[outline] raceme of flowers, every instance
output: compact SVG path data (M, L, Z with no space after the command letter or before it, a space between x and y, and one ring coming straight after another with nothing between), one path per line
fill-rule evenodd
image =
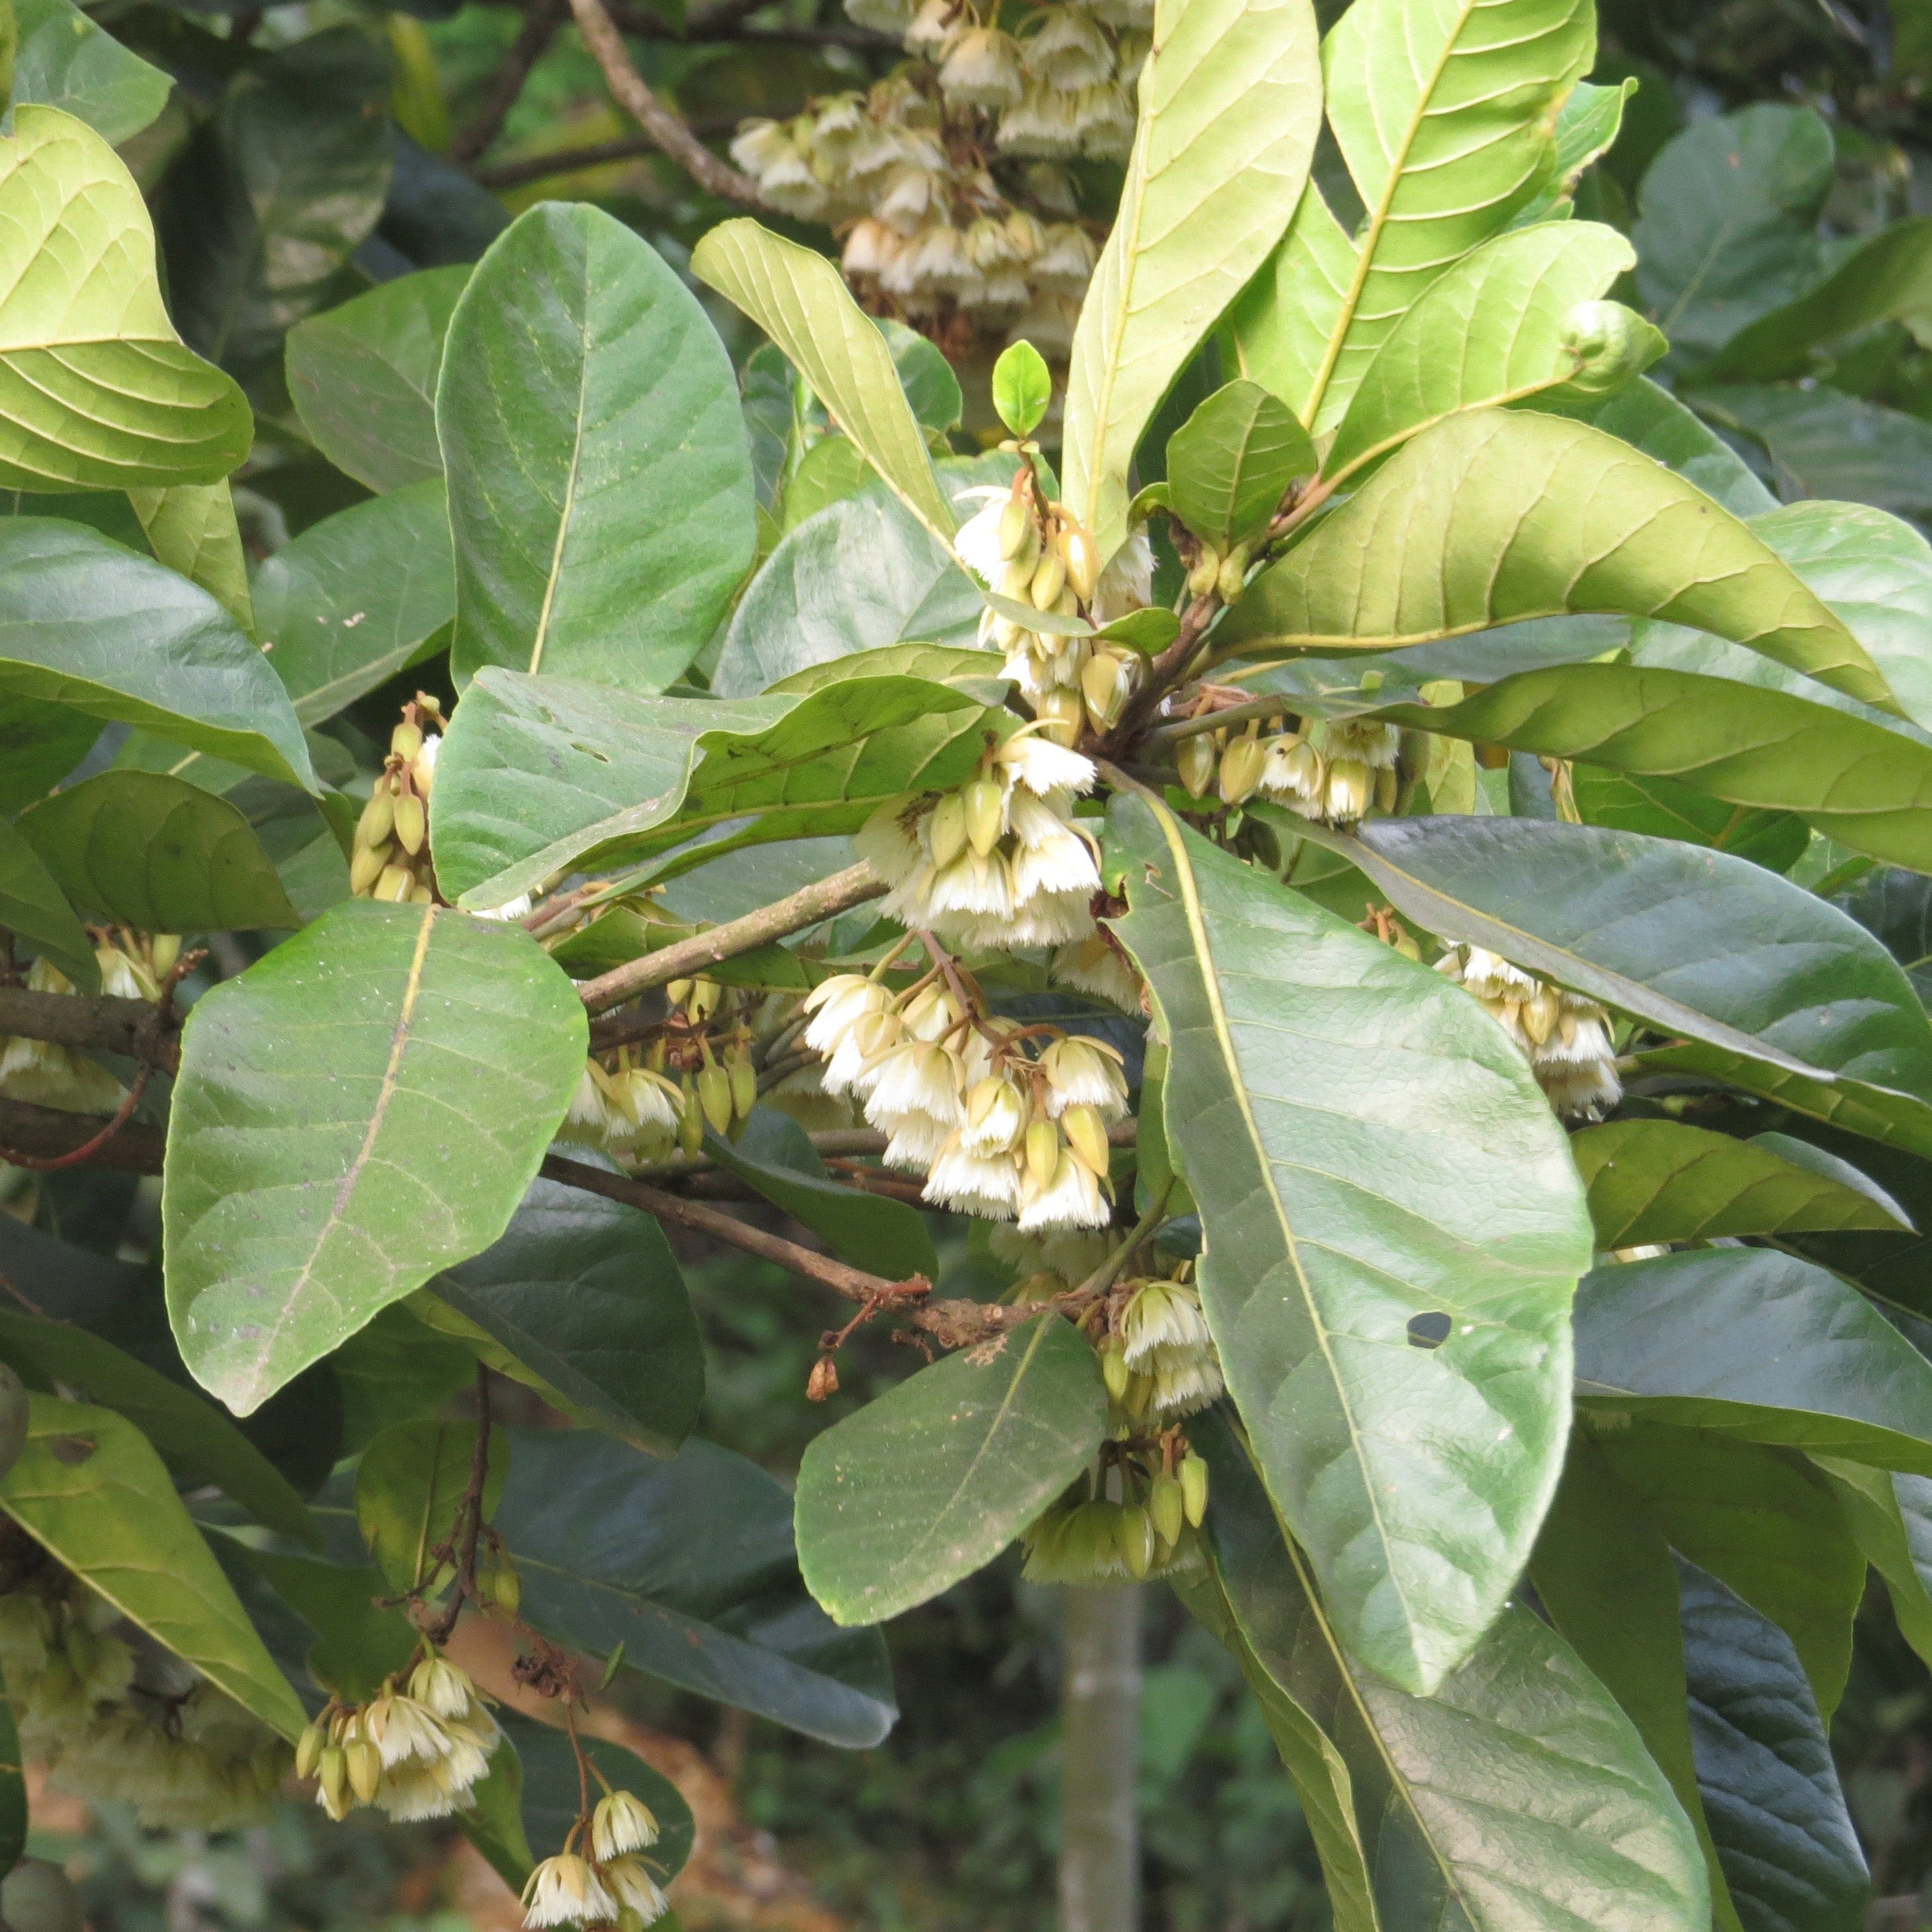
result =
M434 1652L422 1658L409 1672L406 1689L396 1676L386 1681L379 1696L362 1705L344 1705L333 1698L298 1742L296 1759L297 1775L316 1780L316 1802L338 1822L358 1805L372 1806L400 1822L449 1816L474 1806L473 1787L483 1779L502 1734L466 1672Z
M820 99L788 122L747 121L733 144L733 158L756 180L762 199L784 213L845 230L843 267L860 293L911 318L964 317L976 330L1026 338L1050 358L1065 356L1098 252L1094 232L1078 220L1075 182L1064 164L1076 159L1124 160L1130 152L1136 120L1133 88L1150 44L1154 10L1148 0L1108 0L1106 5L1058 4L1029 11L1012 31L956 0L847 0L855 22L896 38L916 59L866 90Z
M1200 799L1214 787L1225 803L1238 808L1255 795L1283 805L1305 818L1340 826L1355 824L1375 810L1391 812L1397 803L1400 732L1395 726L1371 719L1316 720L1307 730L1261 735L1258 720L1236 734L1199 732L1182 740L1177 756L1179 776L1190 795Z
M962 560L995 593L1048 617L1082 618L1100 628L1146 606L1151 594L1152 554L1144 528L1137 530L1103 568L1094 538L1060 502L1042 501L1034 468L1026 460L1009 488L982 488L967 494L982 498L982 506L957 533L954 544ZM1031 628L1024 620L988 606L980 622L980 643L1004 653L1004 670L1033 707L1043 733L1064 746L1072 746L1088 724L1102 734L1116 723L1140 681L1143 662L1138 652L1096 638Z
M0 1598L0 1663L26 1756L46 1765L56 1786L88 1800L128 1802L143 1826L160 1829L229 1830L260 1821L290 1763L289 1748L266 1725L182 1660L149 1642L110 1604L39 1550L15 1552L16 1585Z
M420 692L392 733L389 752L354 831L350 866L350 888L352 896L392 902L432 903L437 895L428 842L428 805L442 738L424 726L443 723L436 700Z
M666 1915L668 1905L642 1853L657 1841L657 1820L634 1793L608 1789L588 1820L578 1819L560 1852L537 1864L522 1894L526 1928L616 1926L620 1932L637 1932ZM588 1848L588 1856L574 1848L580 1844Z
M1556 1112L1567 1120L1599 1121L1616 1105L1622 1093L1609 1012L1594 1000L1543 982L1486 950L1465 945L1452 950L1438 964L1438 970L1478 999L1529 1058L1532 1070Z

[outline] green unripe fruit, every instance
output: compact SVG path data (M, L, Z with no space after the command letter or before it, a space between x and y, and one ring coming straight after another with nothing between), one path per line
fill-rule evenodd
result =
M1652 326L1629 308L1614 302L1598 301L1577 304L1566 314L1562 334L1562 345L1580 359L1565 386L1574 392L1592 395L1610 393L1634 378L1666 350L1666 338Z
M1185 1515L1189 1522L1198 1528L1204 1518L1208 1496L1209 1468L1206 1461L1190 1450L1180 1462L1178 1473L1183 1493Z

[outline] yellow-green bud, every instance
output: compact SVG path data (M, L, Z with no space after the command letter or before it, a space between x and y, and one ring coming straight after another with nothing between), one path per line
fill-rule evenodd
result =
M928 821L928 836L933 865L940 869L950 863L965 848L968 837L966 806L960 793L950 791L942 796L933 809Z
M704 1066L698 1076L698 1092L704 1115L714 1131L722 1135L728 1128L734 1116L734 1103L730 1076L723 1067L712 1063Z
M379 848L388 839L394 820L394 795L386 776L379 778L359 818L355 832L355 844L359 848Z
M1095 539L1090 532L1078 524L1070 524L1063 529L1058 544L1065 563L1066 578L1082 602L1090 602L1095 593L1100 574L1100 562Z
M416 884L412 874L404 867L392 863L384 866L370 894L374 899L399 904L409 897Z
M158 978L164 979L179 958L182 942L179 934L158 934L153 936L152 945L152 959L154 971Z
M1052 742L1070 749L1078 741L1084 719L1084 704L1080 693L1057 687L1042 694L1036 704L1036 715L1040 720L1042 734Z
M1186 587L1191 598L1203 598L1216 588L1222 562L1220 554L1210 545L1203 542L1198 560L1189 572Z
M963 825L966 838L974 853L982 858L990 854L1004 833L1005 827L1004 789L999 778L989 773L982 773L968 781L960 794Z
M1375 794L1375 774L1364 762L1354 758L1340 758L1330 760L1324 784L1323 807L1324 816L1336 823L1348 823L1360 820L1367 812Z
M382 1766L380 1750L374 1743L367 1738L358 1736L342 1746L348 1785L358 1800L365 1804L373 1802L380 1783Z
M1082 670L1082 692L1097 729L1108 730L1118 722L1132 692L1136 661L1096 646Z
M679 1145L687 1156L695 1156L702 1148L706 1113L692 1076L687 1072L684 1078L683 1096L678 1130Z
M1124 1347L1117 1337L1110 1340L1106 1348L1102 1352L1100 1358L1104 1382L1110 1398L1118 1403L1124 1399L1132 1378L1132 1372L1126 1360Z
M1191 796L1197 799L1204 796L1214 778L1218 758L1210 733L1202 731L1182 740L1176 757L1180 782Z
M424 740L420 727L406 722L398 723L392 733L390 752L406 764L412 762L421 752Z
M295 1758L295 1769L297 1777L305 1780L314 1776L328 1740L326 1726L319 1720L311 1722L303 1731L298 1742Z
M1042 611L1051 610L1056 604L1068 581L1066 562L1056 550L1045 552L1036 567L1030 581L1029 595L1034 609Z
M1097 1109L1089 1104L1069 1107L1060 1117L1060 1126L1075 1156L1096 1178L1106 1179L1110 1168L1109 1149L1106 1126Z
M344 1808L343 1801L348 1791L346 1756L343 1747L332 1744L325 1748L320 1755L316 1773L332 1810L338 1814Z
M681 1006L689 998L694 982L689 978L673 980L668 982L664 989L668 1003L673 1006Z
M1204 1519L1208 1497L1209 1467L1204 1460L1190 1450L1180 1462L1178 1472L1187 1521L1198 1528Z
M1037 1118L1028 1126L1023 1144L1028 1175L1036 1188L1045 1188L1052 1182L1058 1164L1060 1139L1055 1124L1049 1120Z
M1185 1522L1185 1500L1182 1484L1175 1475L1163 1473L1156 1478L1150 1490L1148 1508L1155 1528L1162 1542L1171 1546L1178 1543Z
M427 835L427 815L422 800L410 793L398 795L393 806L394 827L398 842L412 856L421 852Z
M700 1022L709 1019L717 1010L722 1000L722 989L719 983L700 976L694 981L686 1001L686 1009L692 1018Z
M1216 586L1222 603L1232 605L1238 602L1244 591L1246 572L1250 557L1250 546L1239 543L1232 550L1221 566L1216 576Z
M1375 803L1378 810L1386 814L1395 810L1400 796L1400 774L1394 766L1384 766L1376 769L1375 782Z
M1145 1579L1151 1569L1155 1552L1155 1529L1147 1509L1136 1504L1121 1507L1114 1523L1116 1544L1131 1574L1137 1579Z
M1230 806L1239 806L1251 796L1258 784L1265 763L1265 751L1257 738L1244 735L1231 742L1221 757L1219 790L1224 801Z
M758 1096L758 1072L748 1056L740 1052L729 1060L728 1070L734 1114L740 1119L748 1118L757 1105Z
M1037 550L1037 530L1028 505L1018 497L1012 497L1003 509L998 531L1000 556L1010 561L1021 560Z

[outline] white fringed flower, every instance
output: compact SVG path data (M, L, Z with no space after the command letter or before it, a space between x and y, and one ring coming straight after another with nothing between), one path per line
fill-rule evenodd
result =
M965 1144L963 1130L950 1136L931 1164L923 1197L934 1204L993 1219L1010 1220L1018 1206L1021 1186L1020 1169L1010 1150L994 1154L975 1152Z
M1120 1312L1118 1324L1127 1364L1136 1370L1146 1366L1160 1349L1196 1350L1212 1348L1212 1339L1196 1291L1185 1282L1154 1280L1142 1282Z
M1112 79L1114 64L1113 45L1088 8L1080 4L1060 4L1044 10L1040 29L1025 44L1023 58L1027 72L1040 77L1057 90L1075 92Z
M524 1892L524 1926L532 1929L556 1926L593 1927L614 1919L621 1908L602 1885L589 1862L568 1852L543 1860L534 1869Z
M1051 1181L1042 1188L1031 1190L1023 1182L1018 1228L1024 1233L1064 1228L1100 1228L1107 1225L1112 1214L1096 1179L1069 1149L1061 1150Z
M591 1846L598 1861L605 1862L652 1846L659 1836L657 1821L648 1807L628 1790L611 1790L599 1802L592 1816Z
M1018 44L1008 34L993 28L976 27L962 33L952 45L939 73L940 91L957 105L998 111L1018 103L1024 89Z
M643 1924L647 1926L664 1916L669 1909L666 1899L639 1858L622 1856L602 1867L598 1876L622 1910L636 1914Z
M1126 1109L1126 1088L1121 1054L1102 1041L1083 1036L1066 1036L1052 1043L1041 1056L1040 1064L1048 1086L1047 1110L1049 1118L1057 1118L1071 1106L1094 1106L1106 1120L1122 1118Z

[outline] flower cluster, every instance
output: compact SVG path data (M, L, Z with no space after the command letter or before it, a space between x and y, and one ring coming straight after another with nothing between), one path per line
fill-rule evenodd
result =
M616 1926L620 1932L637 1932L665 1916L668 1905L640 1853L656 1843L658 1825L649 1808L631 1792L608 1790L587 1822L581 1818L572 1828L562 1852L537 1864L522 1894L526 1928ZM580 1841L588 1845L588 1858L572 1848Z
M1023 464L1009 490L980 488L983 506L957 533L954 543L961 560L994 592L1046 618L1081 618L1100 626L1145 606L1150 594L1152 556L1144 530L1138 530L1104 567L1094 538L1060 502L1042 501L1031 464ZM1030 628L1025 622L988 606L981 620L980 642L1004 653L1006 671L1033 707L1043 731L1064 746L1072 746L1087 724L1102 734L1118 722L1140 681L1144 662L1137 652L1091 636Z
M1216 1400L1226 1388L1220 1362L1186 1263L1181 1264L1173 1278L1132 1280L1118 1292L1110 1339L1101 1356L1108 1391L1120 1416L1134 1426L1167 1426Z
M0 1036L0 1093L19 1101L73 1112L112 1114L126 1097L119 1081L98 1063L58 1043L20 1036ZM104 992L112 997L155 1001L180 954L181 940L173 934L146 935L118 928L100 939L94 949ZM66 976L44 958L37 958L28 968L25 983L30 992L74 995L78 990Z
M1546 984L1485 949L1466 945L1454 949L1439 962L1437 969L1478 999L1529 1058L1532 1070L1555 1111L1566 1120L1598 1121L1616 1105L1622 1094L1607 1010L1586 997Z
M1024 1534L1024 1578L1036 1583L1091 1586L1180 1574L1202 1568L1204 1558L1198 1532L1205 1515L1209 1472L1204 1460L1169 1438L1166 1442L1104 1456L1101 1470L1091 1487L1084 1480L1044 1513Z
M428 847L428 803L441 737L424 727L443 722L438 702L428 694L418 693L392 733L388 753L355 830L350 866L350 887L352 896L392 902L432 903L436 896L434 868Z
M316 1802L337 1822L359 1804L374 1806L399 1822L449 1816L474 1805L472 1787L484 1778L501 1732L466 1672L433 1652L421 1658L410 1672L406 1690L394 1676L386 1681L378 1696L360 1706L345 1706L333 1699L301 1736L295 1755L297 1775L317 1781Z
M1392 812L1398 799L1400 733L1395 726L1377 721L1354 718L1318 721L1310 730L1260 736L1258 720L1222 745L1218 734L1201 732L1182 740L1178 757L1179 775L1190 794L1198 799L1216 784L1223 802L1238 808L1257 794L1283 804L1304 818L1334 825L1353 824L1375 809Z
M1095 932L1090 902L1101 884L1096 847L1072 821L1072 799L1090 788L1096 775L1091 761L1052 742L1035 729L1023 727L1002 742L989 747L974 777L952 791L919 794L881 807L855 836L855 845L892 886L880 910L913 932L929 932L949 943L974 950L1065 946Z
M826 1091L858 1095L869 1122L889 1135L886 1164L926 1174L923 1197L934 1204L1016 1224L1025 1233L1106 1226L1110 1220L1108 1124L1124 1114L1127 1095L1119 1054L1101 1041L987 1016L935 972L901 994L874 979L848 974L826 980L808 996L806 1042L826 1057L823 1082Z
M56 1786L92 1801L107 1799L130 1803L142 1824L154 1828L224 1830L259 1821L288 1766L288 1748L265 1725L184 1661L148 1642L110 1604L38 1550L24 1553L28 1572L0 1600L0 1662L26 1755L46 1764Z

